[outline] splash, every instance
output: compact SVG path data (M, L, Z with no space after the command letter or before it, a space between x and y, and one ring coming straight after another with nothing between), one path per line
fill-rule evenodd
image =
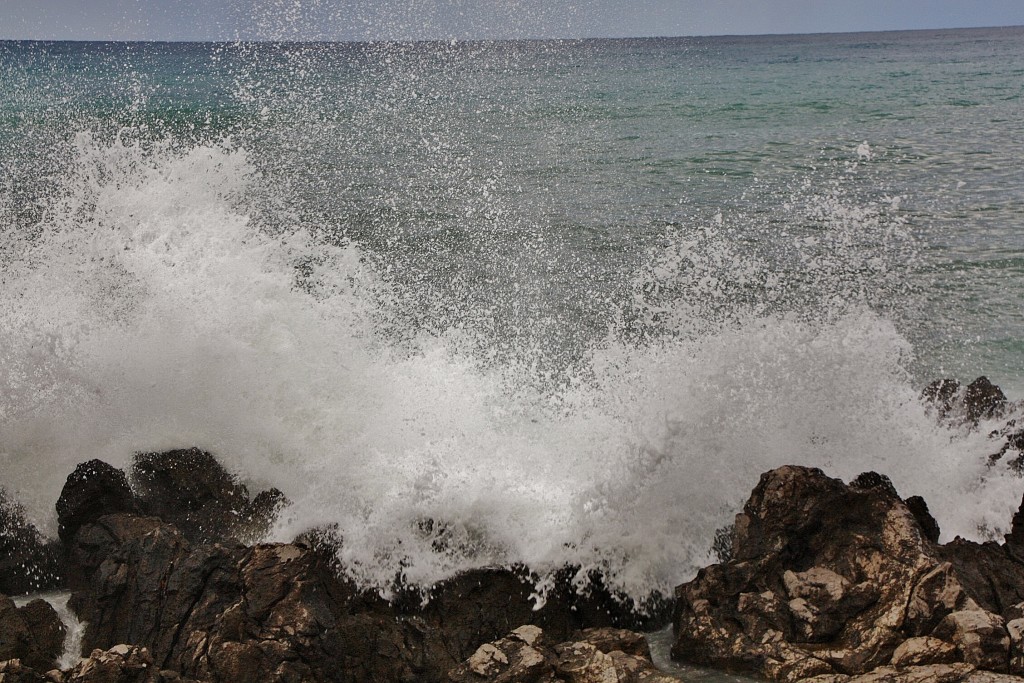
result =
M938 426L920 403L908 368L914 351L883 308L895 271L864 236L888 236L885 254L910 238L882 203L852 207L833 193L792 201L811 222L767 250L737 236L752 229L742 216L714 216L693 228L673 227L634 274L627 299L607 308L607 335L593 338L557 376L546 374L529 345L495 359L481 330L437 319L429 330L417 324L402 290L387 275L387 254L279 222L271 230L259 221L264 178L245 147L229 139L199 144L111 141L83 132L74 139L74 157L35 231L5 233L0 372L0 456L7 485L41 526L53 531L52 505L74 464L96 456L122 467L134 453L194 444L211 450L239 475L256 485L276 485L293 501L272 536L283 541L315 526L335 525L344 540L339 557L359 580L386 591L396 579L426 585L472 566L521 562L543 574L569 563L603 572L612 585L638 598L669 590L707 562L714 530L729 522L762 471L783 464L815 465L848 479L869 468L888 473L903 495L925 495L948 536L1004 527L1023 486L1011 473L986 468L987 439Z

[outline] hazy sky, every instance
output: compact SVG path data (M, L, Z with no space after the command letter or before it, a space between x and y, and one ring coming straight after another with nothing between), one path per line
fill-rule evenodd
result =
M825 32L980 26L1024 25L1024 0L488 0L0 0L0 38L131 40L292 39L381 39L560 37L739 34Z

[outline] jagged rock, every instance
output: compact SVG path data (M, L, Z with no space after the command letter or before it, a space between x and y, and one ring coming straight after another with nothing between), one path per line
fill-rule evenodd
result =
M82 590L88 587L93 575L103 562L127 542L140 539L147 534L165 526L162 521L154 517L143 517L133 514L119 513L101 517L80 527L65 544L65 553L69 588L73 590Z
M818 676L859 676L896 663L921 669L922 665L951 667L955 662L1005 673L1010 659L1011 639L1002 613L1024 600L1024 565L1003 547L993 543L980 545L958 539L945 547L934 544L937 528L931 529L922 507L913 512L884 476L871 473L859 476L848 486L812 468L783 467L763 475L734 526L732 561L702 569L694 580L677 588L676 634L673 657L691 662L760 674L774 680L795 681Z
M156 522L151 518L124 519L114 514L78 531L77 540L88 533L107 534L101 563L92 570L87 590L76 591L69 604L86 624L84 647L103 649L127 641L148 648L156 667L215 682L296 680L311 681L441 681L446 671L485 643L519 624L532 622L565 639L583 625L573 607L577 604L553 590L543 608L534 610L534 576L505 569L483 569L462 574L431 589L425 607L420 601L390 604L375 594L364 593L338 572L336 555L297 544L244 546L228 544L193 545L176 527Z
M860 675L825 675L806 679L805 683L969 683L1003 683L999 681L985 681L973 677L978 673L973 666L961 663L906 667L908 668L881 667L869 673Z
M46 541L35 527L26 520L22 508L15 502L9 499L4 491L0 488L0 594L17 595L57 588L64 582L59 549L56 543Z
M967 419L973 422L1000 416L1007 405L1007 398L999 387L991 383L987 377L982 376L978 378L967 387L964 393L963 402Z
M0 661L0 683L55 683L55 678L47 676L34 669L23 664L20 659L11 659L13 660Z
M1010 544L999 545L993 542L978 544L958 538L938 548L936 554L951 564L957 581L980 608L1001 616L1013 606L1024 601L1024 564L1019 555L1019 551ZM959 607L959 609L972 609L969 607Z
M921 396L922 400L931 405L937 410L940 418L945 418L952 410L961 390L961 383L954 379L940 379L932 382L923 390Z
M79 465L67 480L56 505L58 520L58 535L64 542L68 541L81 526L94 521L102 516L120 512L138 512L137 502L130 489L124 472L100 460L91 460Z
M163 683L169 681L180 683L198 683L170 670L160 670L154 665L154 661L147 649L133 645L119 644L105 651L97 649L71 669L61 675L60 683Z
M209 453L196 448L156 453L140 453L135 456L131 472L131 478L145 512L175 525L193 542L223 541L233 537L245 540L255 540L266 532L285 500L283 494L276 489L262 492L252 502L245 485L239 482Z
M1000 417L1005 413L1009 405L1006 397L999 387L991 383L987 377L981 376L964 388L958 381L951 379L935 380L922 391L921 399L925 404L930 406L937 412L939 419L963 422L976 426L980 420Z
M946 616L933 632L933 636L956 645L964 661L979 668L998 671L1006 671L1008 666L1010 637L1004 625L1002 617L980 609L956 611Z
M35 600L20 608L16 607L13 601L9 597L0 595L0 660L20 659L26 667L44 671L52 669L63 650L63 643L66 630L55 610L43 600Z
M902 668L925 666L939 664L951 664L957 661L957 647L951 643L932 637L926 636L911 638L905 641L895 650L891 662L893 667Z
M941 533L940 528L937 522L931 514L926 502L921 496L913 496L908 498L904 501L908 509L913 515L922 529L926 538L933 543L938 543L940 538Z
M499 640L481 645L469 658L449 672L447 680L453 683L602 683L630 682L667 683L677 680L657 672L651 662L644 639L640 634L614 629L590 629L577 633L572 641L553 645L544 632L536 627L525 626L515 630Z

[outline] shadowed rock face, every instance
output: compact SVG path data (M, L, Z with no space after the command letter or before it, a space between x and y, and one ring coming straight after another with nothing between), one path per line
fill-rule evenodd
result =
M61 565L60 550L56 543L46 541L34 526L27 522L19 505L7 497L0 488L0 594L17 595L48 590L61 585L63 581L63 570Z
M137 512L139 508L128 484L125 474L120 470L100 460L91 460L79 465L68 478L56 505L58 520L58 533L61 540L67 543L80 527L95 520L104 515L121 512Z
M173 524L193 542L223 541L233 537L242 540L256 540L264 534L272 523L278 509L285 501L283 494L275 489L262 492L252 501L246 487L233 476L209 453L195 448L156 453L141 453L136 455L131 470L131 480L135 487L141 509L146 513Z
M0 661L14 659L19 659L28 667L46 671L54 667L63 650L63 643L66 630L52 606L42 600L35 600L20 608L15 607L14 602L8 597L0 595Z
M474 652L479 645L526 623L536 623L563 640L599 611L589 599L567 590L552 590L543 609L535 610L533 576L506 569L482 569L463 574L433 588L426 606L412 599L391 604L374 594L363 592L338 572L335 556L328 548L294 544L244 546L236 544L193 544L177 529L154 518L123 514L106 516L80 529L75 536L88 563L86 587L72 595L71 606L87 625L84 640L86 650L130 643L146 647L156 666L204 681L233 681L442 681L449 669ZM603 613L603 622L613 621L613 615Z
M786 466L763 475L735 524L731 561L702 570L695 579L677 588L676 634L673 657L691 662L756 673L774 680L795 681L818 676L857 675L894 664L921 666L960 664L995 671L1024 672L1011 655L1021 648L1013 620L1024 615L1024 566L1011 545L977 544L959 540L945 546L936 545L938 530L922 503L902 501L886 478L869 472L847 485L814 469Z

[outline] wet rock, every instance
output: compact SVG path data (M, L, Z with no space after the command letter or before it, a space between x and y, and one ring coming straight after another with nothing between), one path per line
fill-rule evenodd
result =
M210 681L402 681L440 681L451 667L474 653L479 646L518 625L532 622L565 639L582 625L572 609L573 604L552 594L542 609L534 609L535 576L506 569L483 569L460 575L433 588L427 602L390 604L376 595L363 592L338 572L336 556L307 546L293 544L271 545L193 544L173 526L159 523L145 534L126 533L93 571L87 589L74 593L70 605L86 624L84 647L104 649L126 641L148 648L155 667ZM114 517L98 519L97 526L121 523Z
M18 609L9 597L0 595L0 661L5 660L18 659L26 666L38 670L45 671L54 667L63 650L63 643L66 630L52 606L41 600L35 600Z
M253 502L245 485L239 482L209 453L196 448L156 453L140 453L135 456L131 472L131 478L145 512L177 526L191 542L223 541L233 537L245 540L254 540L266 532L284 501L284 495L276 490L261 492Z
M66 481L56 506L58 518L58 535L66 543L82 525L92 522L105 515L122 512L138 512L138 505L130 489L124 472L100 460L91 460L78 466Z
M600 683L626 681L665 683L676 680L657 671L651 662L640 634L614 629L589 629L576 634L572 641L553 644L540 628L527 626L516 629L503 638L480 646L470 657L450 671L446 679L452 683Z
M940 379L932 382L922 391L921 399L936 410L940 418L945 418L953 409L961 390L961 383L954 379Z
M905 504L920 526L926 538L933 543L938 543L941 533L940 528L937 522L931 514L926 502L921 496L913 496L905 499Z
M80 527L65 544L66 567L68 586L73 590L82 590L88 588L93 575L103 562L117 551L124 544L140 538L166 525L156 517L143 517L135 514L119 513L101 517Z
M987 377L982 376L978 378L967 387L964 393L963 402L966 418L972 422L977 422L982 419L989 419L1001 416L1007 404L1007 398L999 387L991 383Z
M985 376L976 379L965 388L958 381L951 379L935 380L922 391L921 399L925 404L935 410L939 419L976 426L982 420L1002 417L1010 406L1004 393Z
M35 527L26 520L22 508L0 489L0 594L17 595L57 588L63 584L63 571L59 548L56 543L46 541Z
M783 467L763 475L735 524L731 561L702 569L694 580L677 588L675 658L694 663L752 672L775 680L794 681L823 676L861 676L891 664L918 669L964 662L972 667L1006 672L1010 656L1011 639L1002 614L1024 600L1024 565L1002 546L955 541L947 546L936 546L937 528L930 528L926 505L912 511L884 476L866 472L848 486L812 468Z

